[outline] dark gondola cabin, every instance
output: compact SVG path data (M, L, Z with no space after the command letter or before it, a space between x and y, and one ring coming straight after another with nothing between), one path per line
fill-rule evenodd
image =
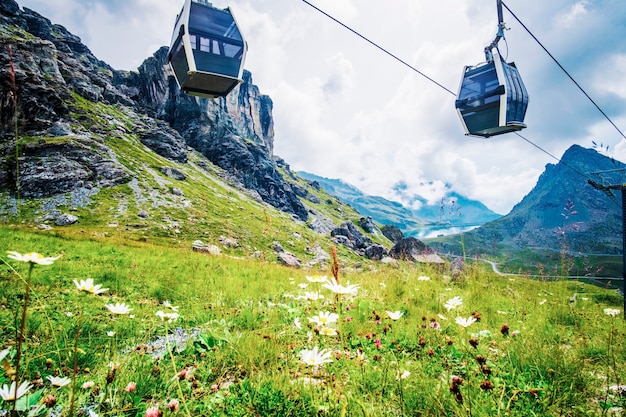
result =
M467 135L487 138L491 136L518 131L527 126L523 123L528 103L528 94L517 69L514 63L505 63L498 54L494 54L492 61L476 66L466 66L463 72L463 76L455 105Z
M247 49L247 44L241 33L234 17L229 8L223 9L216 8L205 0L185 0L184 6L176 21L168 56L170 64L181 90L187 94L209 98L221 97L225 96L242 81L243 68Z

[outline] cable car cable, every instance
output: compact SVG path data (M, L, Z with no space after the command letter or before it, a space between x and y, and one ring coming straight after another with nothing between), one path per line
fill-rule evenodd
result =
M424 77L449 93L456 97L458 95L452 91L398 57L340 21L306 0L301 0L305 3L351 32L406 66ZM565 166L583 177L587 180L592 180L589 176L577 170L549 152L517 132L513 132L519 137L536 148ZM527 31L558 64L558 62L536 38L516 16L511 11L503 2L504 6ZM559 65L576 85L579 85L567 72L560 64ZM596 105L598 108L613 125L617 128L604 112ZM589 97L580 86L578 87ZM623 137L625 135L618 129L618 130ZM507 44L507 52L508 50L508 42Z
M611 124L620 134L626 140L626 136L618 127L609 117L579 84L559 62L546 48L537 38L521 21L511 10L503 1L503 5L508 11L527 32L539 45L550 57L580 90L591 102L600 112Z
M340 21L306 0L301 0L305 3L337 23L372 45L401 63L419 74L424 77L428 80L437 85L452 95L456 96L456 93L441 84L397 56L392 53L386 49L380 46L350 27Z
M556 156L545 150L528 139L518 132L512 132L522 139L532 145L560 163L567 167L578 174L582 176L586 179L590 179L587 175L583 173L564 162Z
M311 7L337 23L372 45L414 71L421 75L425 78L456 97L458 95L449 89L389 51L358 32L316 6L306 0L301 0ZM626 136L619 128L599 106L580 85L559 62L517 16L503 1L502 4L507 10L528 33L553 60L560 68L580 90L619 133L626 140Z

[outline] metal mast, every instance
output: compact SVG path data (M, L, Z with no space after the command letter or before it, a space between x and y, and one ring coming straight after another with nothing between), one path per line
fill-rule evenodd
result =
M611 190L621 190L622 223L622 232L623 236L622 245L623 258L622 283L622 294L624 298L623 312L625 321L626 319L626 183L623 181L622 183L606 184L601 184L590 179L587 182L594 187L594 188L603 192L612 199L615 200L615 196ZM598 176L603 174L619 172L626 173L626 169L615 169L617 170L603 171L592 173Z
M498 25L498 29L497 34L494 40L490 44L485 47L485 55L487 62L493 62L493 55L492 50L497 47L498 42L504 37L504 31L506 28L505 24L503 20L503 15L502 0L497 0L496 3L497 3Z

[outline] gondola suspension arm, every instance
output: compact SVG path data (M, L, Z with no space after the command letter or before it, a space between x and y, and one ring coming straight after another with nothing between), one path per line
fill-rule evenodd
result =
M495 38L492 43L486 46L484 52L485 50L485 55L487 62L493 62L493 55L492 50L496 48L499 42L504 36L504 32L507 28L503 20L503 15L502 0L497 0L498 27L498 30Z

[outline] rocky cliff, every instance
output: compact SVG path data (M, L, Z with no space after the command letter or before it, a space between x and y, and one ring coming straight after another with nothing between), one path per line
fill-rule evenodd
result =
M107 187L131 181L132 174L106 144L104 139L123 139L126 134L136 134L144 145L172 161L187 162L189 147L195 149L222 168L260 199L303 220L308 219L307 211L289 185L279 173L273 159L273 137L272 100L260 93L248 71L244 75L244 82L225 98L210 100L189 97L180 92L167 64L167 48L162 48L144 62L137 72L117 71L95 57L79 38L32 10L22 9L14 0L0 0L0 123L0 187L19 196L38 198L69 192L80 188ZM124 117L106 112L96 114L86 110L99 104L113 105Z

